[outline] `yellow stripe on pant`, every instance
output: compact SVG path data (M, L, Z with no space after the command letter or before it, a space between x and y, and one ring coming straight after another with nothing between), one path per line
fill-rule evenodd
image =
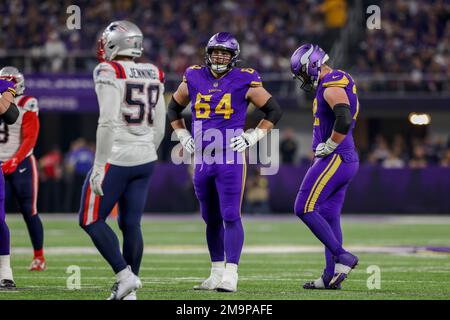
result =
M314 208L315 204L323 189L336 172L342 162L340 156L338 156L335 161L330 170L328 171L320 182L316 190L315 190L311 200L308 206L308 212L314 211Z
M337 156L337 154L334 154L330 162L319 176L315 182L312 188L305 204L304 211L304 213L309 212L307 211L308 205L318 183L319 183L323 176L328 170L330 166L332 166Z

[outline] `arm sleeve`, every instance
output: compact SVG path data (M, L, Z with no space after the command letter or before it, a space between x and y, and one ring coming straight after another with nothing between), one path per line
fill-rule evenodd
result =
M346 135L348 132L351 126L352 122L352 116L350 111L350 107L348 104L342 103L338 103L340 104L336 104L333 108L333 111L335 115L336 118L333 129L338 133Z
M162 83L161 86L160 95L158 101L155 108L154 129L154 137L153 142L154 140L155 149L157 150L163 139L165 131L166 119L166 106L164 98L164 86Z
M120 114L120 90L115 78L115 71L111 68L104 66L102 66L101 72L98 72L98 68L94 71L95 89L99 106L99 113L100 111L96 136L96 144L95 165L105 165L109 159L114 139L114 125ZM103 63L98 66L104 65Z
M36 143L38 137L40 126L39 119L36 112L27 111L23 116L22 125L21 131L22 139L20 146L15 155L19 163L23 161L28 154L34 147Z
M10 105L6 111L1 115L0 116L5 122L6 124L10 125L15 123L19 115L19 111L17 106L14 103L10 103Z

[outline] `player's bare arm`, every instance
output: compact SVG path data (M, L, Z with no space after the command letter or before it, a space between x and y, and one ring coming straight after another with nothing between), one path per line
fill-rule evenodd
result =
M267 134L275 125L280 119L282 114L281 109L278 103L264 87L260 86L250 88L247 93L246 97L248 101L253 103L257 108L265 114L264 118L260 121L255 130L250 133L245 133L238 137L232 138L231 148L235 151L243 152L247 148L255 144Z
M336 118L334 129L330 138L336 143L339 144L344 140L352 122L352 118L350 110L350 103L347 94L343 88L335 87L330 87L324 90L324 97L329 105L333 110L335 114Z
M183 118L181 114L185 107L189 104L190 100L188 88L187 84L183 80L173 95L171 100L168 106L168 117L172 127L184 148L190 153L194 153L194 142L191 133L187 129Z

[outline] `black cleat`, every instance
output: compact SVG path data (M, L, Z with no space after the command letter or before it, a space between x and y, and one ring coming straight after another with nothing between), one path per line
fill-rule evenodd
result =
M11 290L16 288L16 285L14 281L10 279L1 279L0 282L0 290Z

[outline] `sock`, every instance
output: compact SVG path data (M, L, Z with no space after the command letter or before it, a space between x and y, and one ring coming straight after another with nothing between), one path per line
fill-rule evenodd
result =
M206 237L208 248L210 255L211 261L216 262L223 262L225 257L224 250L224 231L223 220L213 222L208 222L206 225Z
M217 262L212 262L211 271L211 276L215 275L222 276L224 271L225 271L225 265L224 261L215 261Z
M34 258L41 257L43 257L44 256L43 249L39 249L41 250L34 250Z
M116 274L128 266L120 251L119 241L113 230L108 226L104 220L99 220L88 226L84 226L83 229L88 233L97 249L110 265Z
M340 217L338 216L333 216L331 217L327 217L326 220L333 231L334 234L339 243L342 245L342 233L340 223ZM331 251L326 248L325 249L325 257L326 265L324 271L324 275L327 275L327 277L331 276L330 281L334 274L335 266L335 258L331 252Z
M23 214L24 218L31 240L33 248L35 252L41 250L43 247L43 241L44 237L43 226L40 218L38 214L32 215L27 215ZM36 258L36 253L35 256Z
M225 222L224 244L227 264L239 264L240 257L244 241L244 232L241 219L229 222Z
M12 270L10 264L10 255L0 255L0 279L6 279L13 280Z
M140 265L142 260L144 244L140 225L132 226L122 227L123 237L123 256L126 262L131 268L132 272L136 275L139 275Z
M310 212L299 214L300 219L304 222L317 238L329 249L332 254L337 257L341 254L346 253L342 246L336 238L330 226L325 219L321 216L315 211Z
M10 251L10 232L8 227L5 221L0 219L0 256L8 255L9 257Z
M237 273L238 267L238 265L233 263L226 263L225 272L228 273Z

